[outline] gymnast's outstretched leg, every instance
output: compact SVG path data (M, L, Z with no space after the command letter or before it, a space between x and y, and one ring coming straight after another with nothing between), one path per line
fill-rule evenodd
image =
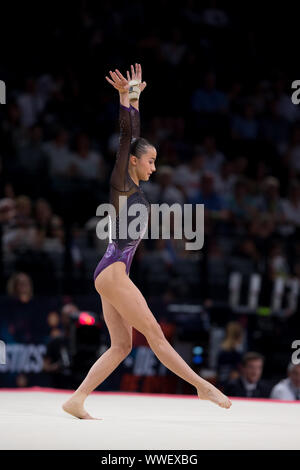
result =
M100 295L104 295L126 321L145 336L151 348L160 361L169 369L180 377L196 387L198 395L200 399L209 400L225 408L229 408L232 404L228 397L224 395L221 391L195 373L169 343L165 337L159 324L150 310L145 299L139 290L126 274L125 276L124 267L119 266L120 272L117 276L118 282L113 282L113 276L116 276L114 266L109 266L105 271L107 273L100 273L95 282L95 287ZM115 267L117 264L122 265L122 263L115 263Z

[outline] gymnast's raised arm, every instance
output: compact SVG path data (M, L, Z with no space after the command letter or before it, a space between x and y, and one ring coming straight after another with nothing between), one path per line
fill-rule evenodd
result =
M110 179L110 184L116 189L120 191L126 191L130 188L127 187L127 176L131 141L133 137L139 137L140 132L139 103L139 94L145 88L146 84L145 82L141 83L141 66L136 63L136 71L131 65L132 75L131 79L128 71L127 74L127 80L117 68L114 73L110 71L111 79L106 77L107 81L119 91L120 103L119 117L120 129L120 135L119 146L114 167ZM130 80L136 80L138 83L138 88L139 90L137 99L132 100L131 107L129 99Z
M142 82L142 69L140 64L136 63L134 68L131 64L131 77L127 70L127 78L130 84L134 81L138 82L137 88L135 88L134 97L132 98L130 93L131 89L129 89L130 109L131 120L132 128L132 138L136 138L140 137L140 126L139 103L139 99L140 93L144 90L146 86L146 82Z

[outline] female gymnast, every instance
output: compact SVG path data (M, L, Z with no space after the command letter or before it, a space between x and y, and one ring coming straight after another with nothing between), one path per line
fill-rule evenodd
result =
M132 348L132 326L141 332L146 338L150 347L161 362L168 368L180 377L195 386L199 399L209 400L224 408L229 408L232 404L228 397L215 387L195 373L172 347L165 337L159 324L150 310L145 299L140 291L131 280L129 276L132 259L137 247L147 228L148 218L140 223L139 239L118 239L119 221L123 206L119 208L119 196L126 196L128 210L132 203L142 204L147 208L145 212L149 215L150 205L139 185L139 180L148 181L151 173L155 171L156 149L146 140L140 137L139 96L146 86L142 79L141 64L135 64L135 68L131 65L131 76L127 70L127 80L117 68L106 80L119 92L120 104L119 114L120 134L119 146L114 167L110 179L110 201L116 210L117 215L114 221L116 230L116 235L114 242L110 240L106 251L95 270L94 277L95 287L101 298L104 318L110 334L111 345L92 366L84 380L73 394L62 406L63 410L80 419L95 419L84 409L84 402L88 395L114 371L130 352ZM136 95L136 99L130 100L130 80L137 80L139 88Z

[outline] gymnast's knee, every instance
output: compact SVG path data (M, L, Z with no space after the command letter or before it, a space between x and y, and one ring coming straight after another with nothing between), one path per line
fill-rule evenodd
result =
M115 344L110 346L111 351L115 353L120 359L124 359L125 358L129 355L132 350L132 344L130 341L129 343L125 343Z
M156 342L161 341L165 341L166 339L159 323L155 320L150 320L146 325L144 333L143 333L147 340L151 341L151 340Z

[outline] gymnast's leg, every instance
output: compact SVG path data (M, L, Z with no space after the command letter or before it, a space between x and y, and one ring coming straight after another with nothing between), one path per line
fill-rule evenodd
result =
M110 276L102 277L100 276L96 279L95 286L98 292L106 297L124 319L145 336L151 348L160 361L169 369L186 381L195 386L200 399L209 400L224 408L229 408L232 403L221 391L195 373L174 349L167 340L164 335L160 326L150 310L145 299L139 290L127 275L121 272L117 282L111 282Z
M84 408L84 402L88 395L111 374L126 357L130 352L132 348L132 328L128 323L104 297L100 295L102 303L103 313L104 319L110 334L111 345L109 349L103 353L97 361L93 365L85 378L81 384L68 400L63 405L63 410L75 416L82 419L96 419L91 417Z

